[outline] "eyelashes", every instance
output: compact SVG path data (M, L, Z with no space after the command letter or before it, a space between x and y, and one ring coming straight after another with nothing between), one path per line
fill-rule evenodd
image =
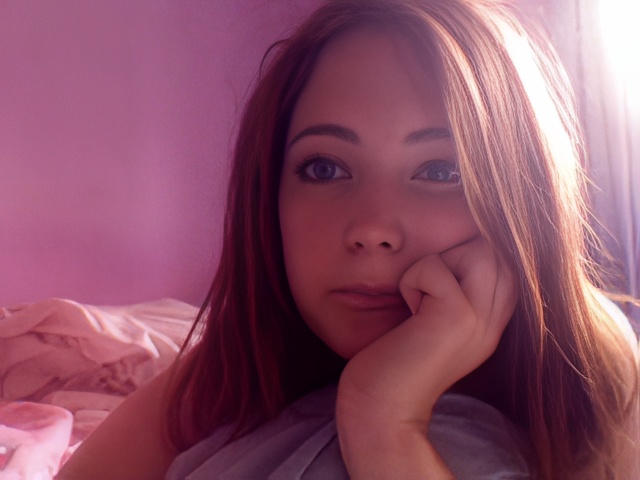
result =
M301 181L312 183L320 184L338 181L353 178L348 169L339 159L326 155L314 155L306 158L297 165L295 169L295 173ZM460 186L462 181L457 162L450 160L436 159L425 162L416 170L410 179L426 182L437 185Z
M315 155L305 159L296 167L295 172L298 177L303 181L313 183L324 183L341 179L346 179L351 178L351 174L344 168L338 165L339 161L328 156L324 155Z
M444 160L433 160L423 164L412 178L417 179L440 183L456 184L457 185L461 184L461 175L457 163L452 161Z

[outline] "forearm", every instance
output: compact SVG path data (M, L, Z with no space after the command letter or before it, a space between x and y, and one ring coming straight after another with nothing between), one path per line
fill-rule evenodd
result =
M367 407L338 401L336 415L341 451L350 477L355 480L366 479L390 479L394 478L432 480L451 480L455 478L431 444L426 435L427 423L422 421L410 422L397 420L382 412L373 411Z
M364 479L390 479L394 478L432 480L451 480L455 478L427 439L424 432L413 426L398 426L394 428L385 427L381 429L379 425L367 425L351 428L343 428L339 430L340 443L344 460L351 479L355 480Z

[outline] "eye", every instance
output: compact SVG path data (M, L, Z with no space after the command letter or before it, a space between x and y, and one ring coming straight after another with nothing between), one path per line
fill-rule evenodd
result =
M424 180L432 182L455 184L457 185L461 183L461 176L456 162L444 160L434 160L426 163L421 166L413 177L413 179Z
M344 169L337 165L337 162L326 156L316 156L305 159L296 169L296 174L304 181L319 183L346 178L350 178L350 174Z

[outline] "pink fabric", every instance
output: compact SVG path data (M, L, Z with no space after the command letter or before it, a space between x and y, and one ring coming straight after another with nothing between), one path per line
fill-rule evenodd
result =
M0 402L0 480L42 480L51 478L57 473L61 460L66 453L72 428L73 416L66 410L56 406L27 402Z
M0 400L0 480L17 478L44 479L52 478L60 464L115 407L129 394L169 366L174 359L197 313L196 307L174 300L165 300L129 306L113 307L97 307L60 299L49 300L0 310Z

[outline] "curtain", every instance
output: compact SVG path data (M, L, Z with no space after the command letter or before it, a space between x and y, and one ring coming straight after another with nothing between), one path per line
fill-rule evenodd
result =
M605 266L605 275L612 291L640 298L640 13L639 2L620 0L523 0L522 6L540 16L573 81L585 130L588 155L588 174L593 183L590 189L591 206L596 220L593 226L609 255L596 258ZM636 331L640 333L640 308L626 304L624 308Z
M583 75L581 101L589 154L589 171L595 184L592 190L593 205L596 215L602 224L598 229L614 262L612 266L617 268L618 275L613 277L615 287L622 292L640 298L640 58L638 51L640 44L637 21L640 13L636 2L625 2L609 0L579 0L579 43ZM640 308L629 308L627 312L634 322L637 332L640 325ZM625 17L635 20L632 24L624 21Z

